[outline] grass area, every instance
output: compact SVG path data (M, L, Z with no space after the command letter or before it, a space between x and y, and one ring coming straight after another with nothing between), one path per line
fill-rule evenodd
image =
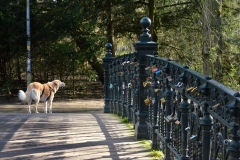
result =
M138 140L144 147L145 148L150 151L150 154L153 158L153 160L164 160L164 155L161 151L157 150L151 150L151 141L147 140ZM131 132L134 137L135 132L134 134L133 124L129 122L127 117L124 117L122 118L116 115L117 114L112 114L113 116L118 118L123 123L125 123L128 128L132 129L132 132Z
M147 140L140 140L140 143L144 145L143 146L147 149L151 150L151 153L150 154L154 159L163 160L164 159L164 155L161 151L157 150L152 150L151 149L151 141Z

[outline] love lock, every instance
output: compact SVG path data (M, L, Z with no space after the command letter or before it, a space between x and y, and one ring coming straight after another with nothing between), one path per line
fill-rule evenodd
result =
M175 122L176 125L179 125L181 122L177 120Z
M185 130L185 131L189 131L190 129L190 127L186 127Z
M144 81L146 82L143 82L143 86L145 87L150 84L152 83L148 81Z
M190 92L195 88L191 87L187 89L187 92Z
M153 74L154 73L158 71L158 70L159 69L155 68L153 69L152 70Z
M155 73L155 75L157 75L161 74L161 70L157 70Z
M173 79L172 80L171 76L167 76L168 81L171 82Z
M112 89L113 88L113 84L110 84L109 88Z
M146 67L145 70L150 70L151 67Z
M165 120L169 123L173 121L174 117L171 116L173 115L168 115L166 118L165 116Z
M128 88L132 88L132 84L130 83L128 83Z
M154 104L155 102L155 98L153 98L151 103Z
M122 89L125 89L125 82L122 82Z
M196 94L197 94L197 88L193 88L191 91L191 93Z
M176 100L174 100L173 103L174 104L178 101Z
M184 84L182 82L178 82L175 86L178 87L180 87Z
M214 109L215 109L221 106L221 103L219 103L217 104L211 107Z
M156 65L153 65L151 68L151 70L155 69L156 67Z
M165 103L167 101L163 98L162 98L159 100L163 103Z
M152 99L148 98L144 100L145 104L148 106L152 105L151 104L151 100Z
M150 81L151 78L150 77L146 77L146 81Z

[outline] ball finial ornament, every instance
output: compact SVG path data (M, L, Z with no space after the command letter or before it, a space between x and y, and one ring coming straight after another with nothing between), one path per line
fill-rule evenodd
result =
M140 24L142 28L148 28L151 24L151 20L147 17L143 17L140 21Z
M151 21L148 17L144 17L140 20L140 24L142 28L142 34L140 36L140 41L143 42L147 42L151 41L151 35L148 33L149 31L148 27L151 25Z
M111 43L107 43L105 46L107 50L111 50L112 46L112 44Z
M106 48L106 52L105 57L112 57L111 48L112 50L112 44L111 43L107 43L105 46Z

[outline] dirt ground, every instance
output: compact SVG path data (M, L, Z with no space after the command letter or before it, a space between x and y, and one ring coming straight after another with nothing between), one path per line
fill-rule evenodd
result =
M104 100L102 99L91 99L87 100L75 99L65 99L67 100L63 100L59 101L60 100L53 101L52 109L53 113L68 113L95 112L103 112L104 102ZM27 113L28 109L28 107L26 103L18 102L9 103L11 102L7 103L0 103L0 113ZM39 113L43 113L43 107L45 105L41 102L40 104L39 102L38 109ZM35 113L35 108L33 103L31 109L32 113Z

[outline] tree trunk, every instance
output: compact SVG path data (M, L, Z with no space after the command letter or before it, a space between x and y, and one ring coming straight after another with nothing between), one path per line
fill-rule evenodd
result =
M86 52L85 51L85 55L84 53L83 55L88 62L95 71L97 72L98 78L101 82L103 85L104 83L104 73L102 64L100 63L96 55L90 51L88 52L90 53ZM86 38L84 37L80 37L82 38L76 39L75 40L76 43L79 48L83 48L83 50L85 50L84 47L88 48L89 47L86 42Z
M215 12L216 18L216 35L215 42L217 46L217 58L215 64L215 79L220 82L222 82L223 78L222 61L222 49L223 51L222 44L222 38L221 21L221 17L220 8L221 10L219 3L215 2L214 9L216 13Z
M113 30L112 17L111 12L112 4L111 0L107 0L106 3L107 20L107 37L108 41L107 42L112 44L112 48L111 53L112 51L112 56L115 57L115 51L113 34Z
M158 25L155 25L155 17L156 19L155 12L155 0L149 0L148 7L149 13L149 17L151 20L150 32L152 37L152 41L157 42L157 38L156 31L155 27Z
M102 63L101 65L95 56L92 61L88 61L92 68L97 72L98 78L101 82L103 85L104 83L104 73Z
M212 44L211 37L212 32L211 28L211 24L212 16L211 18L212 5L212 1L205 0L203 4L203 9L202 13L203 17L203 47L202 51L203 65L203 71L204 75L212 75L211 72L210 58L210 54L209 52Z

